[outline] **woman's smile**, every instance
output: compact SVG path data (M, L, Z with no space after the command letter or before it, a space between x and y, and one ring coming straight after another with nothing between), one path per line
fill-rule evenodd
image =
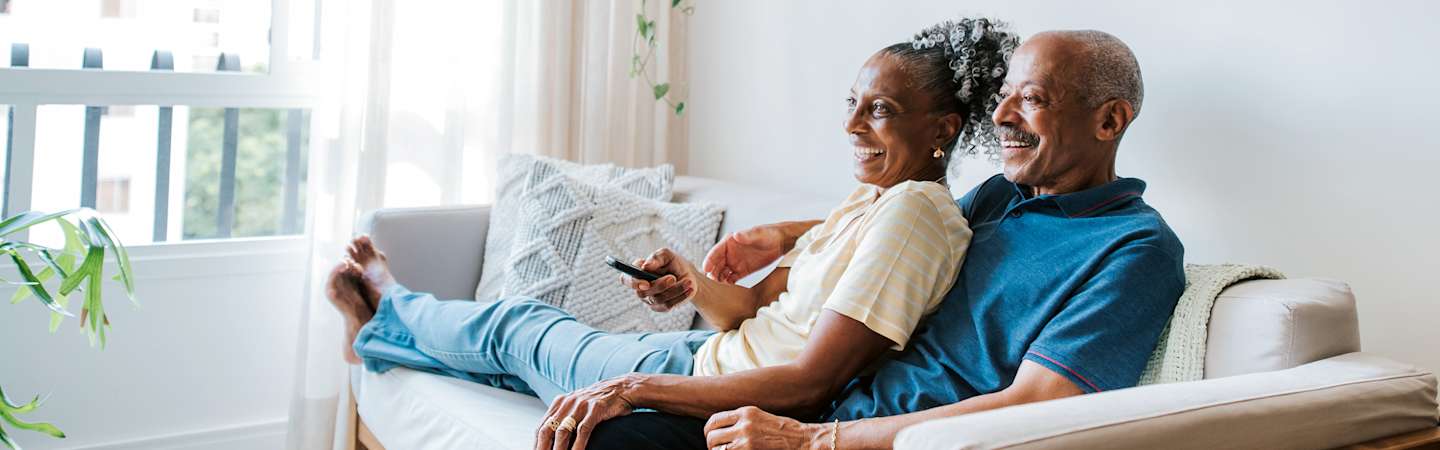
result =
M885 153L883 149L867 147L857 147L854 148L854 155L858 165L864 165L873 162L883 160Z

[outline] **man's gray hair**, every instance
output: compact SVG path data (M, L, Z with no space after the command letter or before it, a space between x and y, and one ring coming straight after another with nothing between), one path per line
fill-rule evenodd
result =
M1129 102L1137 115L1140 111L1144 95L1143 81L1137 59L1125 43L1111 34L1095 30L1069 30L1052 32L1079 45L1085 65L1077 74L1076 82L1087 106L1094 107L1112 99L1121 99Z

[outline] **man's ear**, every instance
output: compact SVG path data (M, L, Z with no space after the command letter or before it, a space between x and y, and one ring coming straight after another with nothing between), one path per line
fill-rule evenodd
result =
M1121 99L1112 99L1102 104L1097 110L1099 125L1096 130L1096 138L1101 141L1109 141L1118 140L1123 134L1135 117L1134 109L1128 101Z
M939 128L936 137L936 145L942 145L954 139L961 132L961 128L964 121L960 114L954 113L949 113L940 118Z

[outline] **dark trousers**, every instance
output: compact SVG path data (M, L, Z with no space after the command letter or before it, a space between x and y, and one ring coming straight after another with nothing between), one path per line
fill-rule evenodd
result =
M656 412L639 412L606 421L598 425L592 433L587 449L595 450L707 450L704 433L705 419L682 416Z

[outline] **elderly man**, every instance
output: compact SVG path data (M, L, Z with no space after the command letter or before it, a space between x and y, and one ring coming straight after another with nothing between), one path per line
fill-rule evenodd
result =
M998 109L993 116L1003 144L1004 173L977 186L957 202L975 231L969 254L954 285L937 312L924 323L909 348L848 385L828 410L805 421L775 415L750 407L720 413L704 419L641 411L600 425L590 442L590 448L844 448L889 448L899 430L922 421L1135 385L1184 287L1181 243L1159 214L1142 200L1144 181L1116 176L1115 159L1120 140L1141 109L1143 90L1138 63L1124 42L1099 31L1055 31L1034 35L1013 56ZM775 260L805 227L779 223L750 230L721 242L705 270L731 280Z

